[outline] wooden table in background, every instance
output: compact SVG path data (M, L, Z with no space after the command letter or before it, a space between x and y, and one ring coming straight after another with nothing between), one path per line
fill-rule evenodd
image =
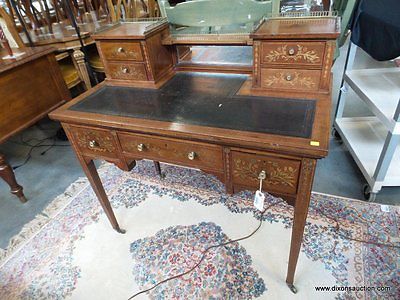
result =
M29 33L34 47L39 46L50 46L55 48L57 52L72 51L72 57L74 64L78 67L78 71L88 90L91 87L89 74L84 59L84 55L81 49L80 41L74 28L70 25L62 23L55 23L53 26L53 33L50 33L47 28L40 28L40 32L32 30ZM105 20L99 20L101 21L90 22L79 24L81 38L84 46L94 44L94 40L91 38L91 34L102 27L111 24ZM25 44L29 46L28 40L23 32L20 35Z
M38 47L36 48L27 48L22 50L14 49L14 54L25 53L15 59L2 59L8 54L2 49L0 49L0 144L6 141L7 139L33 124L45 116L51 111L71 98L70 94L66 86L54 55L54 48L50 47ZM12 169L6 161L4 155L0 154L0 177L6 181L10 186L12 193L19 197L22 202L26 201L21 187L16 181L14 173Z

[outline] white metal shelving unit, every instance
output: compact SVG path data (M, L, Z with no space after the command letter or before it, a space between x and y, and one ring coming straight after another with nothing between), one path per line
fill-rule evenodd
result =
M364 188L364 196L372 202L383 186L400 186L400 87L400 68L365 69L359 70L349 70L354 60L356 45L351 45L349 50L348 67L344 75L342 88L340 93L334 127L348 149L364 176L369 185ZM364 101L375 116L369 117L343 117L346 95L349 87Z

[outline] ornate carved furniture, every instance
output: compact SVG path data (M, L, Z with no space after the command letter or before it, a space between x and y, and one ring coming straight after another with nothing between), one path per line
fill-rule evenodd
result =
M132 169L137 159L149 159L197 168L215 175L225 184L227 193L232 194L244 189L259 189L259 175L263 170L266 174L265 190L282 197L295 207L288 269L286 281L292 291L296 292L293 281L307 215L314 173L317 159L327 156L330 129L331 79L330 69L334 47L334 40L339 34L338 19L333 17L329 18L274 19L266 20L252 36L254 40L254 75L230 74L178 73L163 85L149 81L149 74L154 76L155 66L160 57L169 57L177 45L171 45L168 29L162 24L150 28L155 44L141 34L137 38L131 24L123 24L102 33L98 46L107 64L116 64L115 70L121 70L130 63L140 75L129 77L122 77L117 73L95 88L52 113L50 117L61 121L89 180L114 229L123 232L116 219L92 160L100 158L114 163L124 170ZM159 43L164 36L165 46ZM164 70L172 70L168 63ZM155 89L142 88L147 86L159 88ZM160 56L155 54L162 50Z
M1 58L8 54L0 48L0 140L0 144L45 116L51 111L65 102L70 99L70 94L64 82L53 53L54 49L47 47L41 47L37 48L23 48L24 54L14 59L3 60ZM4 156L0 154L0 177L4 179L11 187L11 192L19 197L22 202L26 201L22 191L22 187L16 183L13 171L7 163ZM12 51L17 54L21 52L19 48Z

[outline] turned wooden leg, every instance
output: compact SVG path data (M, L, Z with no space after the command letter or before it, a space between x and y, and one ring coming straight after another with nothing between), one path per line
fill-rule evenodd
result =
M159 178L163 178L161 171L160 163L157 161L153 161L157 174L161 177Z
M85 61L84 53L80 50L79 49L75 49L72 56L74 61L75 66L78 68L78 71L81 78L84 82L87 90L91 88L91 84L89 75L87 67Z
M316 163L316 159L303 159L302 162L300 177L299 190L297 195L295 204L293 224L289 259L286 282L293 293L298 292L294 285L294 277L298 259L303 237L304 229L306 221L310 199L314 175Z
M12 168L10 166L6 161L4 155L0 154L0 177L9 185L11 189L11 193L17 196L21 202L25 203L27 200L24 195L22 186L19 185L16 180L15 175Z

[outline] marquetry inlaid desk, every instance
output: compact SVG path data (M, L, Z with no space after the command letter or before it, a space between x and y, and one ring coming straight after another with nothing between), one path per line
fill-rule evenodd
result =
M244 189L256 190L259 186L259 174L266 174L264 189L272 194L282 197L295 207L288 269L286 281L291 290L296 292L293 282L310 200L311 191L317 159L327 156L330 126L332 52L335 46L334 41L339 31L336 18L325 19L273 20L266 21L250 36L253 40L254 60L252 76L240 74L176 72L176 46L170 44L169 31L165 22L146 31L145 23L121 25L99 34L95 38L106 67L107 80L50 114L53 119L61 121L82 166L113 228L119 232L125 232L119 226L94 165L93 159L102 159L113 163L125 171L134 168L136 160L147 159L196 168L212 174L225 184L227 193L231 194Z

